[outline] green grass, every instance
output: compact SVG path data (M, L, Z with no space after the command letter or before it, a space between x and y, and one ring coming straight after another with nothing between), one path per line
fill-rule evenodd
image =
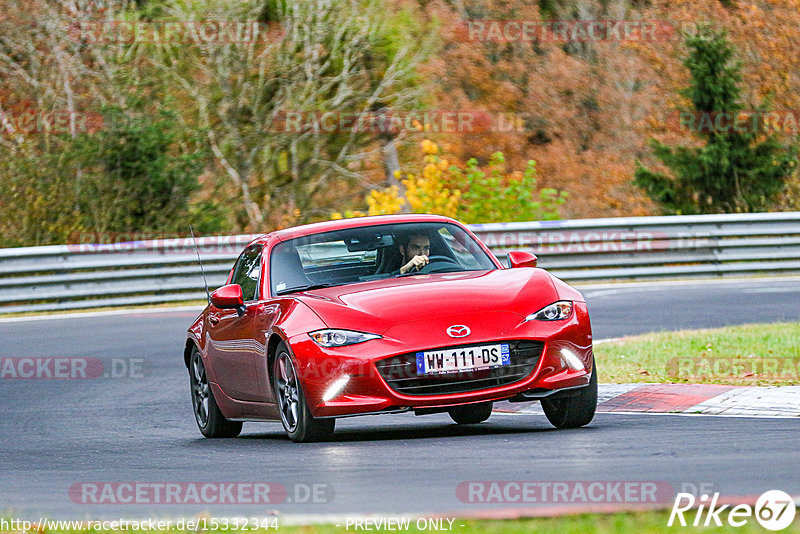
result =
M452 532L458 534L506 534L519 533L532 534L539 533L582 534L629 533L633 534L670 532L681 533L698 532L703 533L734 532L745 534L766 532L753 517L748 517L745 526L735 528L728 526L726 513L719 514L724 527L694 527L690 525L695 515L686 512L687 526L682 527L676 523L671 527L667 526L670 510L603 514L586 514L551 517L499 520L466 520L456 519L452 524ZM248 534L269 534L273 533L294 534L335 534L359 532L366 532L352 527L328 525L291 526L280 524L279 528L248 530ZM114 534L111 530L96 531L92 530L50 530L50 534ZM124 530L120 533L130 534L181 534L179 530L173 528L168 530L152 531ZM418 530L412 518L409 530L379 530L383 532L444 532L444 530ZM800 521L796 517L794 522L781 532L787 534L800 534ZM217 532L227 534L238 531L224 530L210 530L202 532ZM0 530L2 534L14 532L9 530ZM36 534L40 531L31 530Z
M699 532L706 533L729 532L745 533L768 532L752 518L742 528L734 528L726 525L722 527L706 528L690 526L689 514L684 515L687 519L687 527L681 527L678 523L668 528L669 511L660 511L656 512L639 512L608 514L588 514L550 518L537 518L516 520L465 522L467 526L453 531L457 533L482 533L489 534L534 533L585 534L628 533L654 533L673 532L678 533ZM796 519L790 527L780 532L784 533L800 533L800 522ZM724 522L727 518L724 513L719 517Z
M690 525L689 514L684 515L687 519L687 527L681 527L677 523L668 528L669 511L654 511L652 512L636 512L609 514L586 514L544 518L535 518L508 520L485 520L481 521L457 520L453 523L452 532L456 534L512 534L516 533L533 534L539 533L546 534L556 533L560 534L653 533L673 532L678 533L698 532L703 533L735 532L743 534L768 532L751 517L743 527L735 528L727 526L713 528L694 527ZM351 527L349 531L343 527L325 525L305 527L280 527L280 532L292 534L335 534L359 532ZM792 525L780 532L787 534L800 533L800 522L796 518ZM435 530L418 530L412 527L407 532L438 532ZM723 513L719 518L724 522L728 517Z
M663 383L695 383L741 385L800 385L800 323L777 323L773 324L757 324L702 330L691 330L640 335L594 346L601 382L614 383L656 382Z

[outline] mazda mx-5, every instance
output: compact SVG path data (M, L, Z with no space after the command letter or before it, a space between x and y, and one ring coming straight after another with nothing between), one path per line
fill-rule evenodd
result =
M337 220L281 230L258 237L245 247L222 286L211 294L210 303L189 328L183 357L189 373L195 419L204 437L234 437L240 433L243 421L280 421L290 439L297 441L321 440L332 435L337 417L412 412L418 415L445 412L458 424L477 424L490 418L494 401L540 401L547 419L557 428L580 427L592 421L597 403L597 375L593 357L591 328L585 300L577 290L536 266L536 256L526 251L510 251L507 269L467 227L450 218L430 215L396 215Z

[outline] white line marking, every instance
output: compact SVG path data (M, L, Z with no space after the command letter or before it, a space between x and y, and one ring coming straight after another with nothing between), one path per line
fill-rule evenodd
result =
M796 292L800 292L800 286L782 286L784 287L766 288L750 288L742 289L743 293L779 293Z
M610 290L586 291L585 290L583 294L585 298L590 298L602 296L613 295L623 292L619 289L608 289Z
M695 413L671 412L652 412L606 411L597 410L596 414L613 415L638 415L661 416L707 417L745 418L770 419L791 419L800 420L800 416L774 415L744 415ZM493 411L491 416L502 415L544 415L537 412L527 412L523 411L515 412L499 412Z
M203 309L203 307L193 306L180 306L164 308L152 308L132 309L128 308L124 309L93 312L84 312L43 315L16 317L0 318L0 323L8 323L47 320L84 318L108 316L138 314L148 314L165 313L187 311L195 311L199 314Z
M682 286L730 284L734 285L749 284L757 285L767 283L800 282L800 277L796 276L787 276L783 277L755 278L688 279L678 280L651 281L635 282L623 282L589 283L582 284L577 282L570 285L580 290L607 289L619 290L632 289L636 289L661 286L663 287L674 286Z
M597 413L607 414L634 415L668 416L701 417L717 417L740 418L780 419L791 419L800 420L800 416L776 415L744 415L722 414L696 413L674 412L639 412L617 411L602 411L598 410Z

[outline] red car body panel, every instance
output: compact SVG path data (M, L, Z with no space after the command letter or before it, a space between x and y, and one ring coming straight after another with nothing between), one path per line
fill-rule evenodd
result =
M274 246L284 240L332 230L404 222L431 222L456 224L474 237L463 225L445 217L429 215L402 215L358 218L318 223L271 233L252 241L264 245L257 301L249 302L241 318L236 310L221 310L210 304L188 329L186 359L193 343L200 351L214 396L224 417L235 420L280 420L269 374L270 358L279 342L285 343L294 357L306 401L313 417L338 417L368 413L429 409L476 402L507 399L532 391L547 393L589 384L593 363L591 327L587 307L581 293L539 268L505 269L482 242L480 246L498 268L494 270L443 273L384 279L275 296L270 294L269 255ZM513 383L474 391L409 396L394 390L374 364L387 358L437 348L517 340L534 340L545 345L532 373ZM309 333L326 327L378 334L381 338L343 347L325 348L312 341ZM527 316L558 300L573 301L573 312L567 319L552 321L525 320ZM326 402L322 397L331 383L346 374L351 378L341 393ZM577 371L567 365L560 353L566 348L580 359L585 368ZM454 339L445 332L452 325L467 325L471 330L468 338Z

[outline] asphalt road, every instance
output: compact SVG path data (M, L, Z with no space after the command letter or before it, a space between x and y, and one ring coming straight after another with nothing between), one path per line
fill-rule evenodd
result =
M214 515L260 516L274 510L289 514L406 513L448 513L492 507L525 506L518 502L491 504L460 501L456 490L463 481L654 481L675 488L703 483L727 496L754 495L773 488L800 494L800 451L796 446L800 420L600 414L588 428L556 432L541 415L497 415L473 428L456 427L445 414L420 417L410 415L378 416L340 420L332 443L294 444L286 439L279 424L245 424L243 436L232 440L202 440L191 415L187 376L181 360L183 333L195 313L176 311L156 314L139 313L94 317L0 323L4 357L56 356L97 358L107 362L113 358L136 366L132 376L86 380L0 380L0 515L31 518L134 517L191 515L204 510ZM584 288L597 339L658 330L800 319L800 281L787 280ZM231 482L283 484L288 497L270 505L219 505L85 504L69 491L82 483L131 482L149 483ZM317 498L306 495L315 484Z

